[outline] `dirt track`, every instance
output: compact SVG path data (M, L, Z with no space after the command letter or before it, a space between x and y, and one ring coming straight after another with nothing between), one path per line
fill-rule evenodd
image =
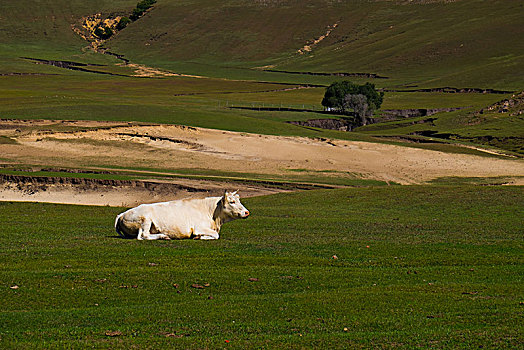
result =
M328 171L350 172L362 178L397 182L403 184L420 184L439 177L453 176L464 177L516 177L524 175L524 162L518 159L508 160L461 154L453 154L406 147L374 143L260 135L171 125L133 125L120 123L98 122L0 121L0 135L11 137L17 143L0 145L2 156L8 163L29 164L83 168L87 167L108 166L136 168L173 169L187 168L196 169L211 169L225 172L287 175L290 169L303 169L307 171ZM514 179L515 184L523 184L523 177ZM58 132L59 128L72 131Z

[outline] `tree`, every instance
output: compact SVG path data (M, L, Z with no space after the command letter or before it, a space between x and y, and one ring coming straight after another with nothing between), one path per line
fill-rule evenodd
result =
M110 38L113 34L113 30L111 28L103 26L98 26L94 32L94 35L103 40Z
M352 93L357 92L358 87L359 86L349 81L339 81L331 84L326 90L324 97L322 101L322 105L329 108L338 110L345 115L345 109L344 100L345 96Z
M118 23L116 27L117 30L121 30L125 28L131 21L128 17L122 17Z
M359 125L367 125L367 117L373 115L373 108L369 107L368 100L365 95L359 94L347 94L344 99L345 110L353 110L355 114L359 119Z
M359 89L359 93L367 97L368 104L373 110L377 110L381 107L383 100L384 92L380 92L380 93L375 89L375 85L368 82L363 85L361 85Z
M326 90L322 103L323 106L337 110L343 114L347 114L347 106L345 99L347 95L362 95L366 98L366 102L369 110L373 111L379 109L383 101L383 92L379 92L375 89L375 85L368 82L363 85L354 84L350 81L339 81L331 84Z
M145 11L152 7L153 4L156 3L156 0L143 0L136 4L137 5L130 16L131 21L135 21L142 16Z

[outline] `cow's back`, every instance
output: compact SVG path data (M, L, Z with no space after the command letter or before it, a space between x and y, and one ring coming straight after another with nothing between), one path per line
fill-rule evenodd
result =
M150 233L154 234L159 233L167 234L171 238L189 238L193 234L194 230L204 226L212 227L213 223L213 208L220 199L220 197L209 197L204 199L189 199L149 204L143 204L128 210L117 217L117 222L115 227L129 237L136 237L140 228L147 220L151 221Z
M190 238L197 229L204 227L211 227L213 222L212 218L213 212L210 208L209 201L207 199L194 199L178 200L165 203L158 203L162 205L155 207L152 221L154 226L157 231L166 234L171 238Z

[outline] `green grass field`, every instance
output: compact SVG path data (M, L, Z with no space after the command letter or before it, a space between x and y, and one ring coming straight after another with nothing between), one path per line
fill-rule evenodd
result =
M27 76L0 76L0 114L2 118L15 119L100 120L179 124L236 131L278 135L332 138L380 142L385 141L374 136L401 136L428 130L441 133L453 133L459 141L482 144L476 137L494 136L503 140L491 146L521 155L521 137L524 126L522 117L493 116L474 126L468 125L468 114L502 99L506 95L492 94L397 93L386 93L383 109L468 107L458 112L440 114L430 117L438 121L427 124L413 123L425 118L409 118L405 121L374 124L351 133L307 128L290 124L286 121L339 117L321 112L320 102L324 92L323 88L300 89L280 91L284 88L294 88L298 85L286 85L214 79L178 78L156 79L100 76L92 73L74 72L50 66L57 75ZM466 152L464 148L456 148L455 152ZM301 109L311 110L307 112L292 111ZM424 143L417 147L430 147Z
M163 347L192 348L351 348L355 347L402 348L517 348L524 341L522 333L523 299L523 238L522 223L524 194L521 187L429 186L398 187L311 191L243 200L253 215L248 219L225 225L219 241L160 241L142 242L117 238L112 228L114 216L123 209L116 208L24 203L0 203L0 218L5 223L0 238L2 249L1 269L0 348L158 348Z
M93 159L82 165L86 169L108 169L101 174L71 173L63 169L45 169L49 164L15 164L17 159L2 153L0 174L108 179L164 179L185 178L235 182L270 182L281 187L305 183L359 187L289 193L242 200L253 216L224 225L220 241L140 241L119 239L113 229L114 217L126 208L0 202L0 247L0 349L138 348L335 349L368 348L508 349L522 347L524 310L524 187L500 186L507 178L440 178L425 186L389 186L384 182L362 179L359 174L295 169L279 174L236 173L207 169L154 169L154 162L131 169ZM87 120L177 124L263 134L368 141L495 157L462 145L489 147L521 158L524 152L522 104L504 114L493 111L477 117L473 114L524 89L523 3L519 0L391 1L258 0L254 1L159 0L148 13L102 45L134 63L201 77L136 77L134 70L112 55L96 53L72 30L84 17L100 13L104 16L129 14L139 0L0 1L0 119ZM390 90L451 87L505 90L512 93L386 92L382 109L466 108L459 111L373 124L348 132L299 127L287 121L339 117L321 112L324 87L341 78ZM88 63L94 72L81 72L38 63L28 58ZM375 73L388 79L300 74L305 73ZM59 121L44 128L55 131L72 131L89 128L64 126ZM0 148L18 143L15 137L1 135ZM19 132L28 133L37 127L24 125ZM309 44L311 52L296 52ZM312 44L330 29L330 35Z

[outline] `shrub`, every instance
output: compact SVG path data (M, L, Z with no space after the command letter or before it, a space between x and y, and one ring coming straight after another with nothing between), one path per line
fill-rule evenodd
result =
M135 8L130 16L130 18L132 21L136 21L143 13L144 11L137 8Z
M148 9L155 3L156 3L156 0L143 0L138 3L130 16L130 20L135 21L142 16L144 12Z
M148 9L155 3L156 3L156 0L142 0L144 1L140 1L137 5L136 8L144 11Z
M121 30L125 28L131 21L130 18L126 17L122 17L118 23L116 27L117 30Z
M113 31L111 28L103 26L100 26L95 29L94 34L97 37L104 40L109 38L113 35Z

